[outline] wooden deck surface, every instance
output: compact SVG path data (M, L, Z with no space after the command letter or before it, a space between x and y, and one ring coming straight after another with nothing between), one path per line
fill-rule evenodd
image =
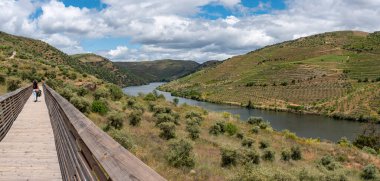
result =
M61 173L56 150L53 131L52 128L47 107L43 95L42 95L37 102L33 102L32 95L26 103L23 109L13 124L10 130L5 137L0 143L0 181L5 180L9 181L16 180L62 180Z

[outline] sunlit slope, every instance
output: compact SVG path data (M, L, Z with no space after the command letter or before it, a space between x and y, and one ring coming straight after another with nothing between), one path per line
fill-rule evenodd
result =
M343 32L333 32L316 35L282 43L260 49L241 56L237 56L227 60L215 68L209 68L172 82L162 87L163 90L170 91L177 95L215 102L231 103L246 106L252 101L251 106L264 108L311 112L348 118L363 119L379 119L380 75L380 33L371 33L347 31Z

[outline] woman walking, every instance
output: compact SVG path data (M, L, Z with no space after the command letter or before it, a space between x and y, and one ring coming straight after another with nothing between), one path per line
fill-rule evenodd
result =
M38 85L38 83L35 79L33 82L33 95L35 100L33 101L36 102L37 102L38 94L39 90L40 92Z

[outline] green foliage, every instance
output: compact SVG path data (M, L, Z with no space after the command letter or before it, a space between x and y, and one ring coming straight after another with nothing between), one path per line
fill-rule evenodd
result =
M217 122L209 128L209 134L216 135L223 134L225 131L226 124L224 122L220 121L218 122Z
M175 130L175 124L172 122L163 122L159 124L158 125L159 129L160 127L161 132L159 136L164 139L168 140L176 137Z
M287 105L287 108L294 111L298 112L304 109L304 107L303 106L293 105Z
M341 146L347 147L351 147L352 145L352 144L346 137L342 137L337 143Z
M6 78L2 75L0 75L0 85L4 85L6 81Z
M8 80L7 81L7 89L9 92L17 90L19 88L20 88L21 81L18 79L10 79Z
M264 123L264 119L261 117L252 117L254 116L250 117L249 118L247 122L248 123L254 125L260 125L263 121Z
M199 138L200 130L199 125L197 124L187 124L186 129L188 131L189 137L193 140L195 140ZM188 121L187 123L189 123Z
M71 72L73 73L69 74L68 78L69 76L69 79L74 80L78 79L77 78L77 74L75 72Z
M60 92L59 90L60 95L66 99L66 100L70 101L70 100L74 95L71 89L67 88L62 89Z
M256 126L254 126L251 130L252 133L256 134L260 133L259 132L260 127Z
M90 104L86 99L79 97L75 96L71 98L70 101L77 109L83 113L87 113L89 112Z
M109 116L107 118L107 128L114 128L120 130L123 126L125 118L125 117L124 113L113 111L115 112L111 112Z
M57 90L57 88L61 85L62 85L60 82L54 79L49 79L44 82L50 87L55 90Z
M138 126L140 124L142 117L142 112L137 110L132 111L129 115L128 120L129 118L129 124L133 126Z
M267 149L265 150L264 151L262 157L263 160L270 161L274 161L275 159L275 152L273 150Z
M362 148L363 151L369 153L370 154L377 155L377 151L375 149L365 146Z
M238 131L238 127L232 123L226 123L224 128L225 132L226 132L231 136L235 135Z
M270 145L268 141L260 141L259 144L259 148L261 149L265 149L269 147Z
M179 124L178 122L178 118L176 118L176 115L172 113L160 113L155 116L157 118L156 122L156 126L164 122L171 122L177 125Z
M173 103L177 106L179 103L179 99L178 98L174 98L173 101Z
M236 137L242 140L244 139L244 134L240 132L239 131L236 135Z
M286 161L290 161L291 157L291 152L288 150L283 150L281 153L281 160Z
M193 147L192 146L188 141L182 139L180 140L171 142L168 149L166 154L165 157L169 164L170 165L177 168L193 168L195 165L195 160L193 155L192 152Z
M82 97L88 94L89 93L88 89L84 88L85 87L81 87L77 90L77 94L78 96L82 96Z
M258 152L253 149L243 149L239 155L240 159L241 159L242 163L247 164L259 164L260 162L260 156Z
M266 129L271 127L269 122L267 121L263 122L259 124L260 129Z
M157 99L157 97L152 93L148 93L144 98L144 100L149 101L156 101Z
M238 159L238 155L237 151L232 149L226 148L222 149L221 150L221 166L224 167L230 166L233 165L233 166L237 164Z
M377 174L377 170L376 166L372 165L374 164L370 164L363 168L361 175L361 178L365 180L374 180L378 178Z
M130 150L134 147L134 143L132 139L126 132L121 130L112 129L108 132L110 136L122 146L128 150Z
M106 102L101 100L94 100L91 106L92 113L93 112L95 112L100 114L103 115L107 114L108 110L109 110Z
M332 171L337 169L341 167L339 163L337 163L333 157L329 155L322 157L320 161L320 164L326 168L328 170Z
M360 134L358 136L353 143L356 147L361 148L365 147L366 146L370 148L372 148L376 150L380 149L380 131L378 125L373 121L369 121L363 130L364 131Z
M93 94L93 95L95 99L95 100L99 100L101 98L107 98L109 95L108 90L103 88L100 88L96 90Z
M242 146L250 148L250 146L251 148L254 143L254 140L251 138L245 138L244 140L243 138L241 145L242 143Z
M302 151L301 153L300 147L296 146L293 146L291 149L291 158L294 160L301 160L302 158Z
M112 85L109 86L109 90L112 100L120 100L123 96L124 94L120 87L117 86L112 84Z

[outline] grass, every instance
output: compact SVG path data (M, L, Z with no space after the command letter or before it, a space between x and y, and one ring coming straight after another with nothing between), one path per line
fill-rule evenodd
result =
M200 95L197 99L213 102L233 104L246 106L250 100L256 108L283 110L293 111L288 109L289 105L305 107L301 112L327 115L331 116L339 114L351 119L357 119L361 116L367 119L375 119L380 120L380 116L372 105L377 105L378 88L380 81L376 81L380 75L380 59L378 59L378 49L380 41L374 44L373 35L362 32L332 32L299 39L270 46L239 56L228 59L215 68L204 69L188 76L171 82L160 87L161 90L168 91L180 96L191 98L188 92L195 91ZM361 51L348 49L347 46L358 46L357 41L376 48Z

